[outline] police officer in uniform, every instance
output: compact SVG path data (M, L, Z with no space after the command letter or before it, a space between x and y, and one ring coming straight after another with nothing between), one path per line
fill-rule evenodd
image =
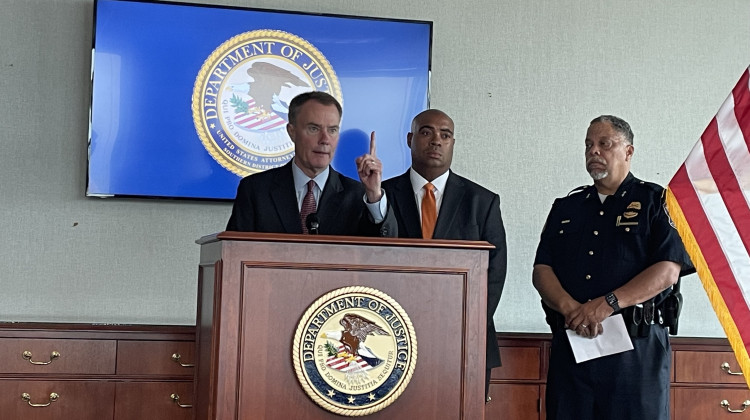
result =
M617 117L605 115L594 119L589 126L585 141L586 167L595 185L578 188L565 197L555 200L543 230L534 263L533 284L541 296L553 334L547 382L546 407L548 420L609 420L628 419L669 420L669 377L671 353L666 320L675 320L678 314L673 313L672 287L680 277L694 271L681 241L664 207L662 186L636 179L630 172L630 163L634 152L633 134L628 123ZM576 364L564 329L569 329L584 337L595 337L603 332L601 322L614 313L622 313L635 349Z

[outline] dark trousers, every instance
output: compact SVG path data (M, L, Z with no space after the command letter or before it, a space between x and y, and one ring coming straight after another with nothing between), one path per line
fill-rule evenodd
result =
M671 351L667 329L653 325L648 336L641 338L632 338L634 350L587 361L576 364L568 339L564 331L558 331L553 334L546 394L547 420L632 420L636 419L663 420L670 420L669 397Z

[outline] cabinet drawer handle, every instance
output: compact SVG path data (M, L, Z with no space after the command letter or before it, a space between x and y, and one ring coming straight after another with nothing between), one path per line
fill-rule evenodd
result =
M50 360L46 362L40 362L31 360L32 358L32 352L27 350L23 352L22 357L30 363L34 365L47 365L52 363L53 361L61 356L59 352L55 351L53 351L50 355Z
M45 404L35 404L31 402L31 398L30 394L26 393L22 393L21 398L28 403L29 406L34 407L46 407L50 405L51 403L56 401L59 397L58 393L52 392L49 396L49 400L50 401Z
M750 406L750 400L745 400L742 404L742 409L740 410L734 410L729 407L730 405L728 401L723 399L720 403L721 407L725 408L728 412L733 413L741 413L745 411L748 406Z
M196 365L192 364L185 364L180 362L181 356L179 353L174 353L173 355L172 353L171 359L178 364L183 367L193 367Z
M730 366L728 362L725 362L721 364L720 368L730 375L742 375L744 374L740 371L741 372L732 372Z
M193 405L185 404L181 404L180 402L180 398L179 394L173 393L170 396L170 397L175 404L182 408L191 408L192 406Z

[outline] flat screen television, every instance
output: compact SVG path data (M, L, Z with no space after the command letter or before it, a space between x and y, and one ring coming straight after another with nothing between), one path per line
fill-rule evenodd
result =
M285 130L288 103L294 95L311 90L326 91L341 101L344 109L339 144L332 166L337 170L357 180L354 158L368 151L370 131L376 131L377 152L384 165L384 179L403 173L410 165L410 154L405 139L412 117L428 107L432 22L422 21L314 14L192 4L130 0L98 0L95 4L87 189L87 197L147 197L232 200L241 177L289 162L293 155L293 146Z

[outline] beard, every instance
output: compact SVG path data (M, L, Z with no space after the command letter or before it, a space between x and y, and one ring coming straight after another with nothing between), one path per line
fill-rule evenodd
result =
M595 182L596 181L606 178L608 175L608 171L605 167L605 169L593 169L589 170L589 174ZM606 166L606 162L604 159L596 157L591 157L587 162L587 167L591 163L598 163Z
M594 181L597 181L605 178L609 175L607 170L593 170L589 172L589 174Z

